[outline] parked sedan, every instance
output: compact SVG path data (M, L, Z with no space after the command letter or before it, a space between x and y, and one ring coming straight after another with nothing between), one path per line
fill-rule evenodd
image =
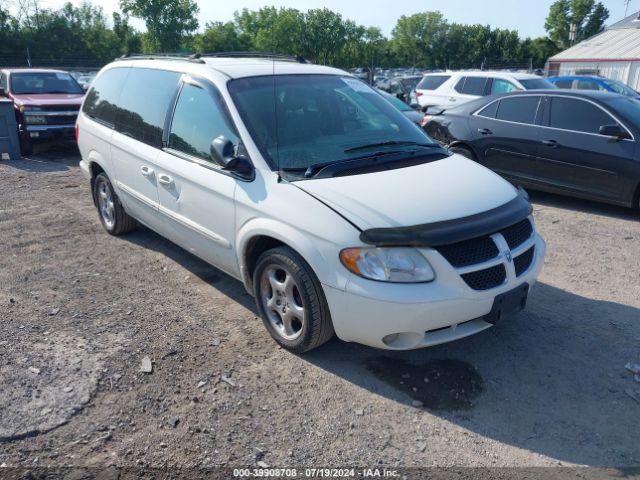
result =
M640 93L639 93L620 81L597 76L560 76L547 79L557 87L564 89L593 90L617 93L623 95L638 99L640 99Z
M428 134L455 152L475 160L501 174L515 183L534 189L545 190L637 208L640 191L640 148L636 145L640 135L640 101L618 94L590 91L549 91L518 92L485 98L449 109L434 107L428 110L423 121L423 126Z
M401 100L395 96L381 89L377 89L378 92L394 106L403 113L403 115L416 124L420 127L423 117L423 115L420 110L417 110L408 105Z

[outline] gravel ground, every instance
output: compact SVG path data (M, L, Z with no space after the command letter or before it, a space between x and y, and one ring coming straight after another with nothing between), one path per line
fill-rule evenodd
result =
M74 152L59 151L0 166L0 466L36 466L133 467L272 466L574 466L640 466L640 385L624 367L628 362L640 363L640 215L627 210L549 195L533 194L536 222L549 247L546 265L524 313L472 338L415 352L390 353L335 340L308 355L296 356L276 347L259 320L252 300L241 284L144 228L122 238L112 238L102 230ZM151 359L153 373L140 372L144 357Z

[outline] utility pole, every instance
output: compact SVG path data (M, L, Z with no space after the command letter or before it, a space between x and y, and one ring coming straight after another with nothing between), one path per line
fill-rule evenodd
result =
M628 10L629 6L631 0L624 0L625 4L625 11L624 18L626 18L628 14Z

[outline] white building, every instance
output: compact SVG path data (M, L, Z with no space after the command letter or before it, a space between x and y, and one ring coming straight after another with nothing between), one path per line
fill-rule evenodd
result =
M640 11L607 28L603 32L583 41L564 51L550 58L547 65L547 72L549 76L567 75L598 75L621 81L636 90L640 90Z

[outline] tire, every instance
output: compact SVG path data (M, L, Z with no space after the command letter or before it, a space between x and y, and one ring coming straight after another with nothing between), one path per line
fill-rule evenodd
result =
M449 150L454 153L461 155L471 160L476 161L477 161L475 155L471 150L466 147L460 146L454 146L456 147L451 147Z
M33 151L33 146L31 142L29 140L21 138L20 141L20 149L21 155L22 157L26 157L32 155Z
M295 353L303 353L318 347L332 338L334 331L327 303L320 283L309 265L294 251L288 247L279 247L264 252L258 259L253 277L254 293L258 310L266 328L277 343L286 349ZM302 311L304 318L300 317Z
M110 234L116 236L122 235L130 232L136 228L136 220L127 214L124 209L116 194L109 179L105 173L100 173L95 178L92 184L92 192L101 222L105 230Z

